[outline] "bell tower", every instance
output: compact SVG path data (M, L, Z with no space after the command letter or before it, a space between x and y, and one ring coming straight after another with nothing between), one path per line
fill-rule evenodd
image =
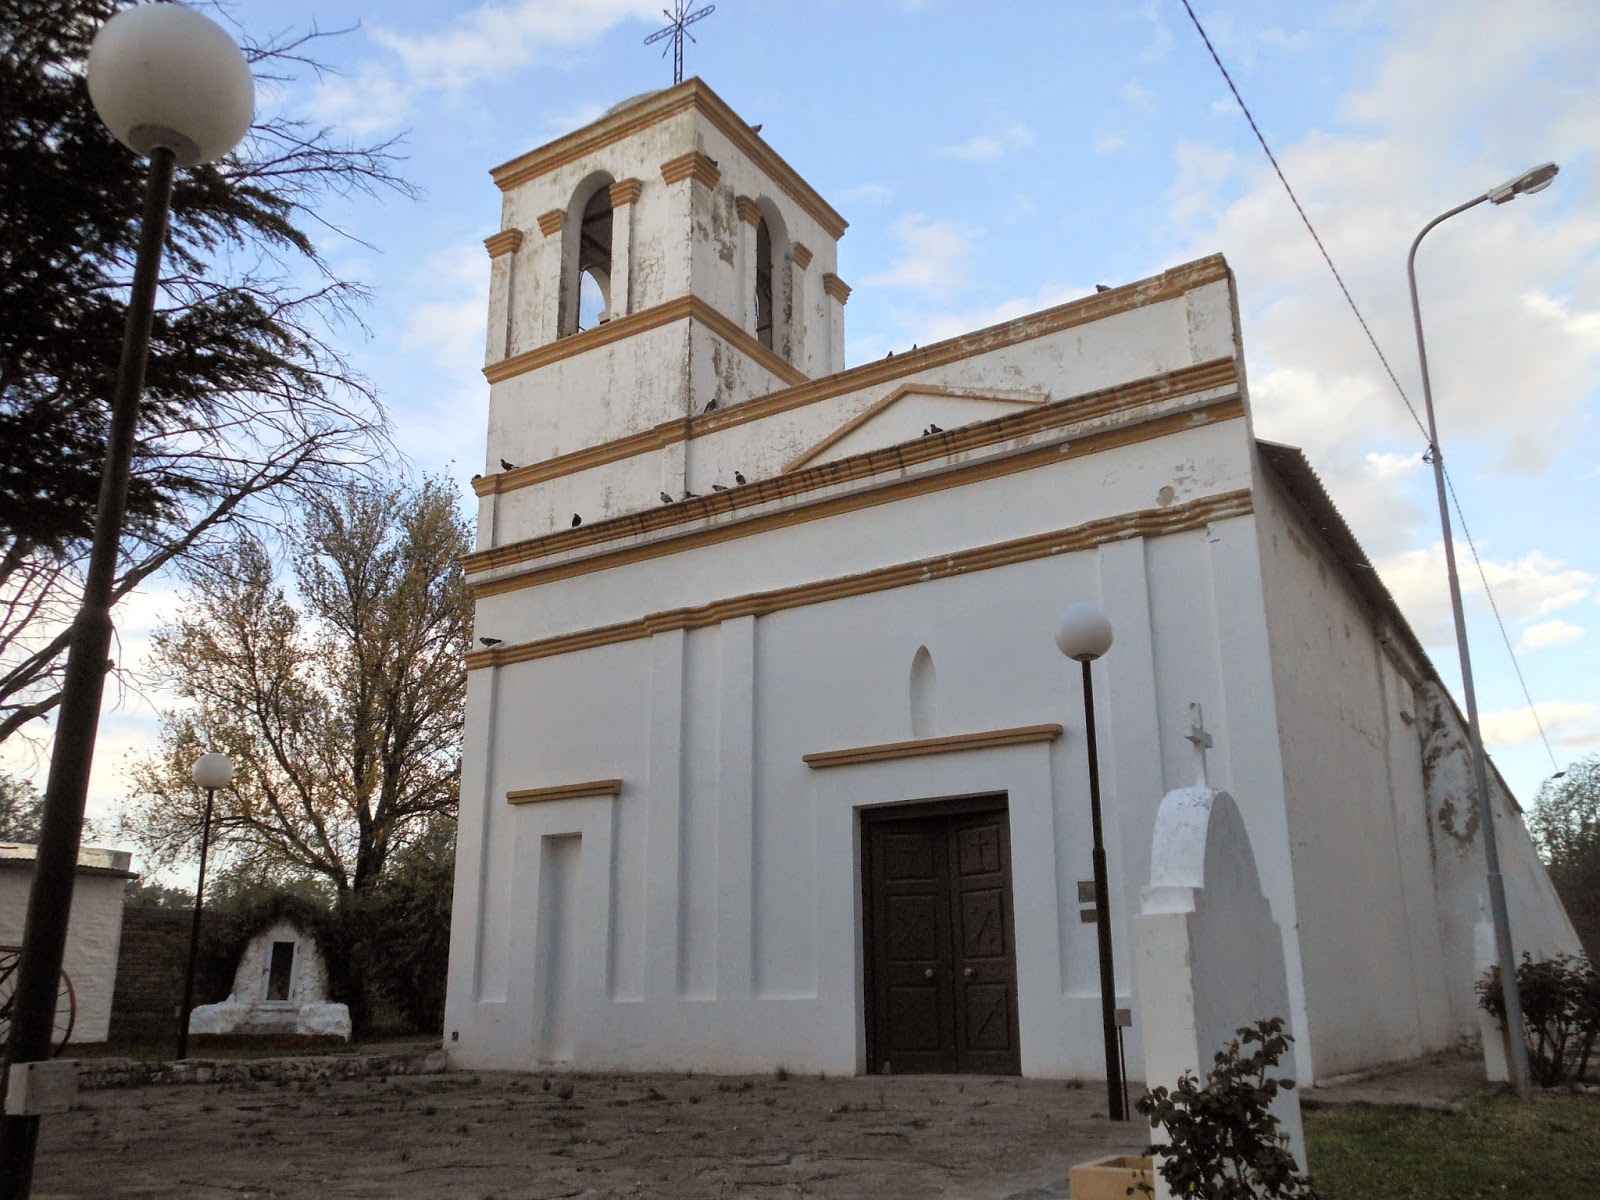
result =
M491 392L486 474L474 486L490 504L480 523L480 548L550 533L563 509L588 504L585 520L622 515L683 492L686 438L665 439L652 457L651 432L834 373L843 368L843 308L850 292L837 275L837 243L847 223L704 82L695 80L625 101L588 126L492 170L503 197L502 230L485 240L492 262L486 366ZM601 458L622 467L600 488L535 504L525 490L551 491L565 465Z

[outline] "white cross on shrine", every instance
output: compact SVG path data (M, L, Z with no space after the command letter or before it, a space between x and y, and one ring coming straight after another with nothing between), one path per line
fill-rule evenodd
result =
M1206 762L1206 750L1214 746L1214 740L1211 734L1204 729L1202 706L1197 702L1189 704L1190 722L1188 732L1183 736L1193 745L1196 758L1196 787L1209 787Z

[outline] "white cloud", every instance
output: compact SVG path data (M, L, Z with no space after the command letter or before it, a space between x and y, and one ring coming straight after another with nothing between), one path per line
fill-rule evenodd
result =
M1547 737L1557 744L1570 749L1579 750L1600 746L1600 705L1592 703L1573 703L1551 701L1538 704L1534 709L1524 708L1482 713L1480 719L1483 741L1488 748L1500 748L1538 740L1541 723Z
M1557 618L1527 626L1519 640L1517 648L1524 651L1570 644L1584 638L1586 630L1579 626Z
M968 161L988 161L1000 158L1009 151L1024 148L1032 144L1035 135L1025 123L1018 121L1011 123L996 134L977 135L964 142L939 148L938 153L943 156Z
M351 76L326 78L316 91L311 108L317 118L360 136L403 126L411 109L428 94L454 94L474 83L507 77L536 61L553 59L562 52L595 41L624 20L659 19L659 0L518 0L508 4L489 1L456 17L447 25L432 32L406 33L376 23L370 27L370 39L385 55L363 63Z
M1399 454L1387 452L1372 451L1365 455L1364 462L1367 473L1376 479L1387 480L1409 476L1421 466L1423 461L1421 455L1414 453Z
M1501 614L1509 621L1536 621L1590 597L1597 579L1588 572L1536 551L1512 563L1485 559L1482 566ZM1425 645L1446 645L1453 638L1442 543L1423 549L1415 549L1389 555L1374 562L1382 578ZM1469 555L1462 545L1457 554L1465 602L1471 604L1482 603L1482 588Z
M892 189L884 184L873 182L867 182L844 189L840 194L841 199L847 202L857 200L874 204L883 204L892 199L893 193Z
M900 248L900 254L885 271L867 277L866 284L912 288L936 298L948 295L965 282L967 277L966 262L978 231L951 221L931 220L918 212L899 219L892 233Z

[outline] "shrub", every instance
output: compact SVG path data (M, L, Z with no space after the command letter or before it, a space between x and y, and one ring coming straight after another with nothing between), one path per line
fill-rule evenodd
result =
M1134 1103L1138 1112L1149 1119L1152 1128L1165 1128L1170 1142L1150 1144L1146 1153L1160 1156L1157 1168L1175 1196L1207 1200L1256 1200L1262 1198L1317 1200L1318 1194L1299 1170L1269 1106L1280 1091L1292 1089L1294 1080L1268 1077L1293 1039L1283 1032L1283 1018L1275 1017L1241 1029L1225 1049L1216 1053L1212 1070L1204 1085L1188 1071L1171 1090L1159 1086ZM1145 1195L1154 1191L1147 1183L1138 1186Z
M1600 970L1582 956L1561 955L1549 960L1535 961L1526 952L1517 970L1517 983L1523 1010L1524 1038L1528 1048L1531 1074L1538 1085L1548 1087L1568 1080L1585 1081L1600 1029ZM1502 1030L1506 1028L1505 1002L1498 965L1490 970L1476 985L1480 1006L1494 1017Z

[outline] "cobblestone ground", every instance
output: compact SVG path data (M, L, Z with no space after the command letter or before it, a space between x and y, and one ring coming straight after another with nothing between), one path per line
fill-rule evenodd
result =
M615 1197L709 1200L798 1196L837 1198L960 1197L976 1200L1064 1197L1070 1164L1143 1147L1145 1127L1106 1121L1103 1087L1007 1077L739 1077L483 1073L329 1082L251 1083L128 1088L84 1091L74 1112L44 1119L34 1194L36 1199L162 1197L178 1200L249 1197L459 1197L469 1200L596 1200Z

